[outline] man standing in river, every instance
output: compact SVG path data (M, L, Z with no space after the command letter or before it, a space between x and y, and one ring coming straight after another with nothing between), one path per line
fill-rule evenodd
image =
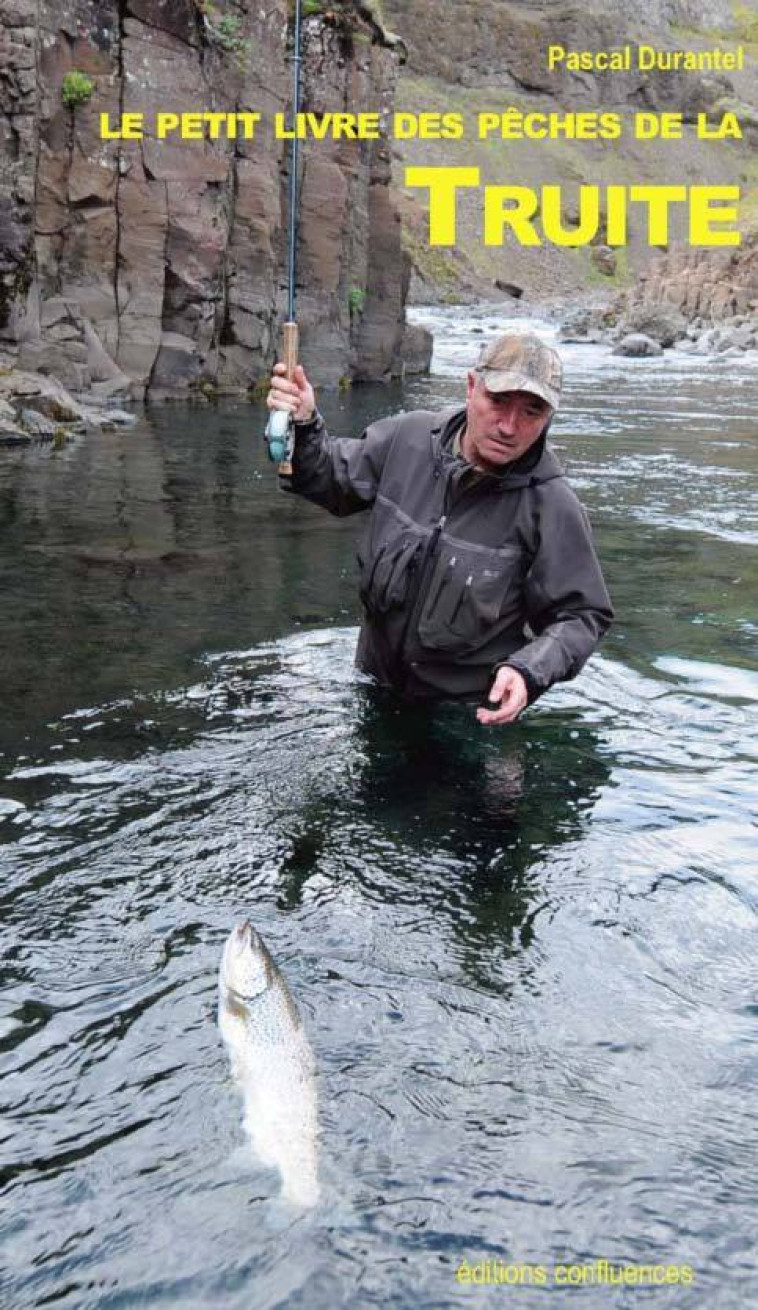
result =
M613 612L593 545L587 516L545 438L560 401L562 367L557 353L532 334L507 333L491 341L468 376L466 404L439 411L401 413L371 424L360 439L330 437L315 404L314 392L301 366L289 382L282 364L275 365L267 407L291 412L297 433L288 488L340 516L372 509L358 557L361 570L360 593L365 612L356 655L357 667L408 700L459 699L481 701L476 716L483 725L509 723L557 681L575 677L611 623Z

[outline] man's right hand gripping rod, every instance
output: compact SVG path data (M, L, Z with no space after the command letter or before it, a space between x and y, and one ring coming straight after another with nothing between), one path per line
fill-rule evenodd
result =
M294 421L291 413L284 410L271 410L265 433L270 459L278 464L278 474L280 478L292 478L292 456L294 448ZM288 321L283 324L283 360L286 370L286 376L289 381L293 380L298 357L298 327L296 322Z

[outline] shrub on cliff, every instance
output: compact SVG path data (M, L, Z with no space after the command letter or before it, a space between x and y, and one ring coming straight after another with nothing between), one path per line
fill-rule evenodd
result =
M225 52L241 57L249 53L250 41L243 36L243 23L241 18L232 14L222 12L220 6L211 0L195 0L195 5L202 18L206 38Z
M75 68L64 75L61 88L61 95L64 105L73 111L91 98L94 90L94 82L85 74Z

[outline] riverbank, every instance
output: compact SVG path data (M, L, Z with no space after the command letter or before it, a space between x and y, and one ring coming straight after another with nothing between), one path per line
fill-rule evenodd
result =
M58 380L49 376L8 367L0 368L0 447L29 445L38 442L62 442L70 437L91 430L99 431L130 427L137 422L137 414L117 407L104 398L90 394L82 399L75 399Z

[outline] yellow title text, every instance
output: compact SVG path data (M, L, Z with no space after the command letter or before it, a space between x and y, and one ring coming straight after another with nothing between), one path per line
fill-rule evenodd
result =
M613 141L628 133L640 140L682 140L686 126L681 112L637 111L626 120L618 111L523 111L514 105L502 110L482 110L469 121L460 112L420 112L398 111L388 118L375 111L299 112L293 120L279 111L268 121L260 111L160 110L147 120L144 112L127 111L112 120L109 113L100 113L100 135L103 140L138 141L149 135L160 141L172 139L186 141L254 139L263 128L277 141L370 141L389 136L397 140L458 141L469 135L483 141L498 139L504 141L530 140ZM697 113L693 127L697 138L723 141L740 140L743 134L737 115L729 109L712 117L704 112Z
M567 221L562 187L548 184L537 190L523 186L486 185L482 190L483 214L483 239L485 246L502 246L509 235L521 246L539 246L546 243L573 248L590 244L600 231L601 217L605 227L604 243L617 247L627 245L630 206L637 207L645 226L645 239L650 246L666 246L670 235L670 215L673 206L685 206L690 246L739 246L742 234L736 229L740 188L735 186L650 185L610 185L603 187L588 185L578 187L579 215L577 223ZM405 169L405 187L429 192L429 246L451 247L457 244L457 203L460 190L480 187L480 170L475 167L409 167Z

